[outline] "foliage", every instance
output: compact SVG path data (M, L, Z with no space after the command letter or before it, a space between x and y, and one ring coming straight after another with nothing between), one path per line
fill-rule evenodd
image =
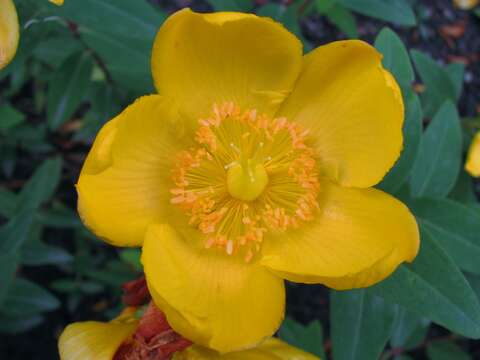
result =
M150 48L157 29L166 16L163 10L145 1L111 0L66 1L61 9L40 1L23 0L17 2L22 27L21 44L15 59L0 75L0 225L0 333L23 333L47 321L51 311L64 311L72 316L83 307L90 306L86 313L100 307L108 316L116 311L119 285L142 272L138 250L113 250L105 246L83 227L76 213L73 187L84 156L100 126L136 97L153 91L149 65ZM416 216L421 228L422 240L421 252L413 264L403 265L388 279L368 289L330 293L330 322L321 324L318 318L305 326L288 317L278 333L284 340L322 357L327 351L335 360L388 358L405 359L421 346L430 359L469 359L462 346L467 338L480 339L480 207L474 195L472 181L462 169L463 155L471 137L470 119L460 119L457 108L463 85L463 65L442 66L425 53L414 49L408 50L393 29L386 27L376 37L375 46L383 55L383 63L401 85L405 105L404 148L400 159L378 187L404 201ZM273 2L258 6L252 0L209 1L214 10L252 11L276 19L301 38L307 51L314 45L302 32L301 21L305 16L325 16L347 37L358 38L357 14L391 22L395 26L414 26L417 22L412 1L394 0L330 0ZM439 330L450 335L440 340L425 342L428 331ZM417 95L412 86L415 81L423 83L425 91Z

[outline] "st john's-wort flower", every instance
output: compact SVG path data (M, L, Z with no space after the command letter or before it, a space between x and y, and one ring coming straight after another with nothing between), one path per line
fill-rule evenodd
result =
M479 0L455 0L453 1L455 5L455 6L463 10L469 10L474 8L479 4Z
M15 54L18 46L19 36L19 28L18 19L15 6L12 0L0 0L0 66L0 70L4 67L11 61Z
M13 0L0 0L0 70L10 63L16 53L19 41L19 25L17 12ZM64 0L48 0L57 5L63 5Z
M79 212L85 224L100 237L117 246L143 246L142 260L150 292L174 330L195 343L223 352L249 347L274 333L283 318L285 302L284 279L306 283L320 283L336 289L367 287L387 277L401 262L414 260L419 248L419 235L416 221L405 205L388 194L373 188L395 163L401 151L404 110L401 92L392 75L381 66L381 54L362 40L341 41L322 46L303 56L301 42L281 25L269 19L241 13L198 14L184 8L167 19L156 37L151 61L153 77L158 94L140 98L101 129L86 160L77 185Z
M474 137L470 145L467 157L467 160L465 164L465 169L471 176L476 177L480 177L480 130Z
M139 338L139 329L142 325L135 315L138 310L134 308L127 308L120 316L108 323L93 321L81 322L70 324L61 335L59 341L60 360L114 360L141 359L164 360L168 359L179 360L319 360L317 357L291 346L276 338L269 338L254 348L247 350L225 354L223 355L197 345L185 344L183 339L169 341L169 330L164 331L164 335L154 330L155 335L149 336L149 327L144 327ZM131 343L144 344L134 352L128 352ZM153 343L144 343L145 336L152 338ZM153 327L163 327L164 322L160 320ZM154 339L160 335L160 339Z

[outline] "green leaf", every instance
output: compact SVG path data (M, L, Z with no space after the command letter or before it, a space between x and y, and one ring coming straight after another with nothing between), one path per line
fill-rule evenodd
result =
M326 359L325 352L323 346L323 331L320 323L318 320L310 322L306 327L292 319L287 317L279 330L279 337L291 345L295 346L318 356L322 359Z
M467 272L466 277L470 285L480 301L480 276L472 274L468 274Z
M19 260L19 256L17 252L8 253L4 253L0 252L0 272L1 276L0 289L0 305L2 304L9 290L14 279L18 264ZM1 228L0 230L0 234L2 234Z
M82 224L77 213L71 209L64 207L57 206L56 208L46 210L38 213L37 216L38 221L43 225L58 228L67 228L78 227Z
M474 189L474 183L472 177L463 169L461 169L456 183L454 187L449 195L449 197L457 201L470 204L474 204L478 202Z
M412 65L407 51L402 41L395 32L388 28L383 28L375 40L375 48L384 55L382 61L384 67L391 72L403 90L409 89L415 77Z
M33 211L37 210L40 205L50 199L58 185L61 178L62 160L59 156L46 160L37 168L35 172L23 188L18 196L17 203L17 211L22 211L27 209Z
M69 293L82 292L86 294L95 294L100 292L104 290L104 287L100 284L94 282L84 281L75 281L68 278L64 279L58 279L52 282L50 285L53 289L59 292L65 293Z
M413 166L410 182L412 196L418 197L422 196L443 197L447 195L454 186L460 170L462 155L462 136L459 118L455 105L451 102L447 101L442 106L429 125L422 138L418 154Z
M102 125L106 122L111 119L119 113L122 109L121 102L117 95L114 87L108 84L104 83L96 84L96 85L93 89L91 100L92 111L99 125Z
M454 87L455 91L457 101L460 97L462 92L464 79L465 65L460 63L452 63L447 65L445 69Z
M6 297L0 309L0 312L9 316L27 316L57 309L61 305L58 299L45 289L30 281L25 279L17 278L12 284L10 291Z
M113 260L108 262L106 268L99 270L93 270L89 264L87 268L82 269L82 273L94 281L105 285L109 285L115 288L119 288L122 284L133 279L139 275L134 271L132 271L131 267L124 263L118 260Z
M62 7L51 7L54 14L59 14L76 23L80 26L79 30L81 37L89 47L93 49L100 57L115 81L123 88L134 91L135 95L153 92L153 84L151 76L150 63L151 51L155 35L166 17L166 15L152 6L146 1L116 0L83 0L66 2Z
M331 9L335 6L336 2L336 0L316 0L315 2L315 6L316 10L322 14Z
M81 129L74 134L73 138L78 141L92 143L101 127L120 112L122 108L121 104L123 102L116 87L109 83L103 82L96 82L91 88L89 94L89 100L91 103L91 107L87 114L84 116ZM146 88L151 87L151 76L149 73L146 77L146 81L142 86ZM143 63L146 59L141 59Z
M407 202L410 208L436 241L452 258L461 269L475 273L480 275L480 236L480 218L478 213L465 205L449 199L443 199L424 198Z
M350 10L339 4L335 4L323 12L333 24L337 27L350 38L358 38L357 24L354 16ZM323 2L320 0L316 3Z
M0 332L14 335L20 333L25 332L39 325L44 321L44 317L40 315L27 316L23 316L13 317L0 314Z
M90 54L86 52L82 53L75 53L66 60L55 73L49 82L48 94L47 117L48 125L51 130L55 130L66 121L70 119L83 99L86 91L90 83L90 78L93 67Z
M4 134L10 129L21 123L25 121L25 115L20 112L7 103L0 105L0 134Z
M59 228L68 228L81 226L81 222L78 215L75 211L64 206L65 205L54 204L54 208L37 211L36 218L42 225ZM11 191L0 189L0 215L9 218L14 216L20 196ZM40 199L40 203L47 200L54 190L60 179L61 171L61 163L57 163L54 167L50 167L52 180L54 180L47 186L51 189L42 194L46 196L44 200Z
M55 280L50 283L50 286L53 290L64 293L70 293L78 291L79 287L77 281L73 280L69 278L64 278L66 279L59 279Z
M354 11L364 15L395 23L399 25L410 26L416 25L416 20L415 15L409 3L404 0L337 0L338 3Z
M41 242L32 242L34 243L27 242L22 250L22 263L28 265L32 266L47 265L53 265L64 264L72 261L72 256L65 250L59 247L45 244Z
M151 48L154 42L147 44L140 42L134 38L114 36L103 32L88 28L82 28L80 31L83 38L87 45L93 49L102 59L107 69L110 73L114 81L124 88L133 91L137 95L154 92L153 82L151 74L150 62Z
M10 220L0 228L0 262L2 266L0 273L4 274L0 283L0 305L8 293L10 286L20 258L19 251L27 239L34 220L34 216L39 206L51 196L58 182L60 176L61 164L60 158L56 158L47 160L41 164L34 174L23 188L18 196L2 190L0 199L7 203L10 212L9 214Z
M405 120L403 127L404 146L400 156L395 165L388 173L378 186L381 189L390 193L396 193L407 180L412 170L413 165L418 153L422 134L422 111L419 99L417 95L413 91L409 90L409 91L404 92L405 100L404 99L406 109Z
M166 16L146 1L116 0L83 0L81 1L75 1L65 2L63 6L59 7L51 5L52 13L62 16L76 23L82 27L86 27L104 33L113 35L120 38L126 37L137 39L142 42L151 44L155 35Z
M452 331L467 337L480 338L480 305L476 296L464 276L453 261L437 243L425 228L421 225L421 246L420 253L412 264L402 265L388 278L367 290L382 297L387 301L398 304L419 315L424 316Z
M15 212L17 205L17 196L14 192L4 189L0 189L0 215L1 215L8 218L12 217Z
M254 5L253 0L207 0L211 4L215 11L230 11L245 12L249 12L253 10Z
M34 214L29 208L20 212L12 218L4 225L0 229L0 254L15 254L26 240L29 233L30 227L33 222Z
M120 252L120 257L123 261L131 266L137 271L143 271L143 267L140 259L141 257L141 253L140 249L125 249Z
M427 347L427 355L430 360L470 360L473 358L461 348L452 341L444 340L435 340L437 341L430 342Z
M390 343L393 348L412 349L421 343L425 338L427 334L429 322L416 314L410 312L398 305L398 310L396 316L390 341Z
M417 50L411 50L411 56L417 71L426 88L424 93L421 96L422 103L424 112L426 117L432 117L447 99L455 102L457 98L456 93L457 93L456 88L446 70L439 65L429 56Z
M38 45L33 52L38 61L44 62L56 69L69 57L73 54L82 50L81 42L68 33L66 33L44 39L38 43Z
M377 296L368 294L363 288L359 290L343 291L331 291L330 301L331 307L330 319L333 353L334 360L347 360L378 359L387 342L390 335L395 317L395 307L387 303L382 299Z

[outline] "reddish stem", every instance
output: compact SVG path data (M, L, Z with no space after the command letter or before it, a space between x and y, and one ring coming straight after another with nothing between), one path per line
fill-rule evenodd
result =
M151 298L146 282L144 275L138 279L125 283L122 287L124 294L122 300L126 305L131 306L140 306L146 304Z

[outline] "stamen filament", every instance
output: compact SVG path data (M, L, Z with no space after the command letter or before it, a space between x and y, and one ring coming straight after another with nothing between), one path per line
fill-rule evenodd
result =
M305 143L309 131L283 118L272 119L253 110L242 111L232 103L225 103L221 105L214 105L210 118L199 120L199 127L194 137L199 147L179 153L172 174L175 185L171 190L172 195L171 203L183 209L189 218L188 222L205 235L204 245L207 249L221 247L229 257L240 252L246 262L253 261L266 234L270 231L287 231L313 219L313 213L319 209L317 201L319 186L317 167L313 149Z

